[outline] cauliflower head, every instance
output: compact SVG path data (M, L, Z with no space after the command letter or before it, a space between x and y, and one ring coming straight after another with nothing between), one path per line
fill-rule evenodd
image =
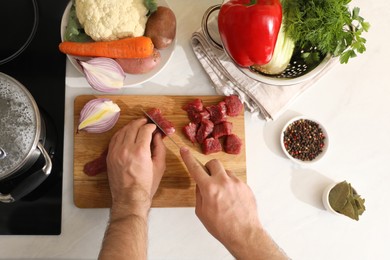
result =
M148 11L144 4L144 0L75 0L76 15L86 34L96 41L103 41L116 40L121 38L142 36L144 33L147 20L147 15Z

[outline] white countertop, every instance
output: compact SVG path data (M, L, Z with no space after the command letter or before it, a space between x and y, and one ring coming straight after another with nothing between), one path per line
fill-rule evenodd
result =
M248 183L255 193L262 222L274 239L292 259L308 260L351 259L390 259L388 247L390 236L390 207L388 207L390 174L389 167L390 151L390 85L388 79L389 49L390 2L386 0L355 0L350 5L361 7L361 15L372 25L367 35L367 52L350 61L348 65L337 65L310 89L297 99L277 121L266 122L245 112L247 171ZM73 86L87 86L85 80L68 62L67 71L63 193L62 234L58 236L0 236L0 259L20 258L59 259L96 259L108 218L108 209L79 209L73 205L73 100L77 95L96 93L89 88ZM127 88L122 94L199 95L215 95L208 77L196 59L190 45L190 36L199 26L204 11L210 6L221 1L191 1L169 0L169 4L175 13L178 21L177 48L167 67L153 79L139 87ZM227 250L207 232L194 214L194 208L152 208L150 216L149 259L232 259ZM295 114L304 114L322 122L329 132L331 144L326 157L320 163L305 168L295 165L284 156L279 145L279 135L282 125ZM366 200L366 211L358 222L328 213L323 207L321 201L322 188L332 181L349 181Z

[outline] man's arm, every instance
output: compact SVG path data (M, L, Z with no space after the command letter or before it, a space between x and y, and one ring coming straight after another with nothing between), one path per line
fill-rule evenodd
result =
M289 259L282 249L276 244L262 227L254 228L244 237L238 242L229 243L224 244L226 248L230 251L233 256L240 260L250 259L267 260L282 260Z
M156 125L146 124L146 119L139 119L131 122L116 133L115 133L110 142L107 158L107 170L112 200L109 223L104 237L101 250L99 256L99 260L112 259L147 259L147 249L148 217L152 199L157 190L159 184L165 169L165 161L166 151L159 132L152 137Z
M99 259L143 259L147 259L147 241L148 227L147 223L148 219L148 210L146 204L143 202L135 202L131 205L115 205L111 210L109 223L103 240L101 252L99 256Z

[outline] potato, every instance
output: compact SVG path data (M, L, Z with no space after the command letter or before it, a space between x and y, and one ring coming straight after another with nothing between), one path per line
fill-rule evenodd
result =
M176 32L176 19L175 15L171 9L167 7L162 6L158 6L157 10L153 13L151 15L148 19L145 30L145 35L151 38L155 48L159 49L163 49L168 47L172 43L175 38Z
M148 72L155 68L160 62L161 61L161 57L160 52L156 49L154 49L153 53L151 56L144 58L131 58L127 59L125 58L121 58L115 59L125 72L131 74L143 74Z

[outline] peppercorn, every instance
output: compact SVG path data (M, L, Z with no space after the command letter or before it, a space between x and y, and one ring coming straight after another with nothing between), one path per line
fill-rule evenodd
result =
M325 136L321 128L317 123L307 119L300 119L293 122L288 126L284 132L283 142L286 150L292 157L304 161L311 161L315 159L323 150L325 144L324 141L326 137Z

